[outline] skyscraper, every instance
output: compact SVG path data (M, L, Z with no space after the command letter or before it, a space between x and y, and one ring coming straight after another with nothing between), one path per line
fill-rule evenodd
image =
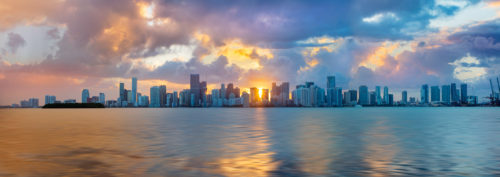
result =
M253 87L251 88L250 89L250 103L253 104L257 104L259 101L259 96L258 89L254 87Z
M283 82L280 87L281 89L280 95L281 97L281 102L283 106L286 106L288 103L290 93L289 90L289 83L287 82Z
M384 87L383 103L384 104L389 104L389 91L387 86Z
M442 94L441 93L442 98L442 102L445 104L450 104L451 98L450 100L451 92L450 94L451 89L450 85L442 85L442 90L441 88Z
M440 91L439 86L431 86L431 102L434 103L439 103L440 101Z
M382 104L381 95L381 88L380 86L376 86L376 92L375 90L376 94L376 103L377 105L381 105Z
M126 101L126 97L125 93L126 94L125 92L124 83L120 83L119 92L119 99L120 103L122 101Z
M166 105L166 85L160 85L159 87L159 91L160 107L165 107Z
M267 105L269 102L269 89L262 89L262 101L264 105Z
M90 96L89 91L88 89L83 89L82 94L82 103L87 103L88 98L89 100L89 94Z
M369 105L369 98L368 87L364 85L363 85L359 87L359 104L362 105Z
M105 98L105 94L103 93L99 93L99 102L104 105L106 101Z
M150 107L160 107L160 88L158 86L154 86L150 88Z
M226 98L229 98L229 96L232 92L233 94L234 89L233 91L234 88L232 87L234 87L232 83L228 83L225 95Z
M132 99L131 104L132 102L133 106L137 106L137 79L136 77L132 77Z
M327 76L327 89L333 88L332 89L336 87L336 85L335 76Z
M429 103L429 88L427 84L423 84L425 85L422 85L421 90L421 103Z
M376 105L376 93L377 92L373 91L371 92L370 93L370 100L369 98L370 102L370 105Z
M459 100L458 95L456 85L455 83L451 83L451 89L450 87L451 95L451 103L455 104L458 103L458 98Z
M460 85L461 99L460 98L461 104L466 104L468 103L467 88L467 84L463 83L465 84L462 84Z
M407 96L407 92L405 89L403 92L402 90L402 95L401 104L407 104L408 102Z
M201 90L200 83L199 74L191 74L190 77L190 89L191 93L195 96L190 96L195 100L191 100L191 103L193 103L193 106L199 106L199 102Z

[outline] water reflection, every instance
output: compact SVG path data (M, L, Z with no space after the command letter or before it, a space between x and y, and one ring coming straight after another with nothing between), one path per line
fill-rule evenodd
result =
M442 176L498 176L500 172L500 124L499 109L479 108L421 108L311 109L278 108L274 109L146 109L50 110L34 109L16 110L0 109L0 176L413 176L417 175Z
M396 135L395 137L386 123L386 117L377 117L375 123L369 128L368 128L364 139L365 143L365 150L363 155L364 159L363 159L369 170L367 173L369 177L370 176L376 177L396 175L394 173L397 168L393 165L395 156L399 150L397 146L398 141Z
M216 167L219 167L220 173L226 176L268 176L272 170L274 170L279 163L272 160L273 152L269 150L270 143L269 142L269 131L267 128L267 118L263 108L259 108L249 117L250 121L245 125L232 126L237 129L246 129L243 131L235 131L226 141L221 142L225 148L225 152L221 152L224 156L215 160Z
M301 171L309 174L316 175L322 175L329 174L329 165L333 160L331 156L332 154L329 148L333 146L331 139L332 135L328 130L332 128L328 124L326 119L316 118L317 114L305 115L301 115L305 118L299 120L299 124L296 126L297 130L296 135L298 139L294 142L296 147L298 151L297 155L300 160L300 167Z

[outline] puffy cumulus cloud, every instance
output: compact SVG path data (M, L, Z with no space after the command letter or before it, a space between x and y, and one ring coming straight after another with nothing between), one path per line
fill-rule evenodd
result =
M22 47L27 44L26 43L26 42L22 36L16 33L12 33L12 32L8 34L8 40L6 44L11 53L16 53L18 48Z
M467 55L467 56L460 59L455 60L454 62L450 63L449 64L455 67L453 74L454 77L464 82L474 82L480 79L486 75L486 68L484 67L480 67L480 62L476 57L470 56L470 54Z

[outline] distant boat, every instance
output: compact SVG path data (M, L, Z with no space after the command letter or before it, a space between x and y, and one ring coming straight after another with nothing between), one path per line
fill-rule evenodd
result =
M362 108L364 106L360 105L355 105L355 108Z

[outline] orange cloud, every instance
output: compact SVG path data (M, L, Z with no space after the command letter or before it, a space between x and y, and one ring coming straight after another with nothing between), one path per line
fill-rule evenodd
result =
M246 70L253 69L258 69L262 67L260 64L260 59L273 59L274 57L271 49L262 48L257 46L245 44L239 39L229 39L225 40L223 45L219 46L215 46L214 42L212 41L210 36L203 33L197 32L192 35L194 39L200 42L201 47L203 47L209 51L209 52L200 56L200 60L205 63L209 63L215 61L219 56L223 56L227 57L229 65L234 64L241 68Z
M65 1L59 0L46 0L42 1L38 0L2 0L0 4L0 12L2 13L0 16L0 31L7 29L16 25L17 24L22 24L26 25L31 24L37 24L45 22L46 17L58 11L55 10Z
M399 43L389 44L388 42L384 42L381 46L375 49L373 53L366 57L365 60L360 63L359 66L363 66L367 68L369 68L374 71L375 70L379 67L385 65L387 57L393 53L398 47L400 47Z

